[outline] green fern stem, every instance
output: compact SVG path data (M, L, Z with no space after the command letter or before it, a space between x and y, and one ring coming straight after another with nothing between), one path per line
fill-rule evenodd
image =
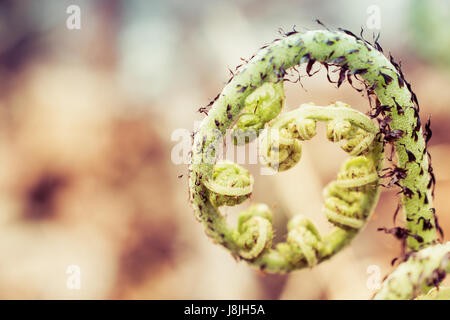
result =
M381 290L374 296L374 299L381 300L401 300L412 299L422 292L428 292L431 288L436 286L445 278L446 274L450 272L450 242L434 245L421 250L410 255L407 261L400 264L393 273L392 272L383 283ZM448 293L448 289L443 289L443 291Z

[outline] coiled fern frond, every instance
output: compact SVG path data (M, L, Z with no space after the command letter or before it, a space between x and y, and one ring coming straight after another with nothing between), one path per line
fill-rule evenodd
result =
M434 177L426 146L431 134L428 123L424 135L419 115L419 107L417 99L399 66L392 58L387 59L376 41L372 44L348 31L319 30L302 33L294 31L264 47L231 79L215 100L207 116L194 136L190 174L190 199L197 218L203 223L207 234L217 243L228 249L233 255L266 272L281 273L315 265L331 257L347 245L364 226L377 203L380 189L380 177L391 177L390 184L400 186L406 228L404 232L408 248L416 251L436 244L438 226L432 203ZM335 180L324 189L324 213L334 228L330 234L320 235L312 222L301 216L296 216L289 222L287 241L273 245L272 211L265 204L255 204L240 214L238 226L234 227L228 224L218 209L222 206L230 206L242 203L252 193L253 179L244 168L234 163L217 161L217 151L227 130L231 128L236 144L246 144L261 135L261 158L265 164L276 171L286 171L301 160L302 141L315 137L317 122L326 122L327 138L332 142L338 142L350 157L343 165ZM339 68L338 88L346 78L350 83L353 76L361 80L373 106L366 115L341 102L325 107L306 103L293 111L280 114L284 104L283 84L289 69L303 63L307 64L306 70L309 76L313 64L318 63ZM394 168L382 169L386 144L393 144L398 159ZM385 284L377 297L389 298L398 285L391 281ZM378 118L378 127L371 119ZM391 277L397 278L395 271ZM445 251L449 246L442 245ZM406 294L397 297L405 298Z

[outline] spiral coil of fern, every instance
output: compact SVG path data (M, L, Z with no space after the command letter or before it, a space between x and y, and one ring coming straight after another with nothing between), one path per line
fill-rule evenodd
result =
M311 267L335 254L349 242L363 226L370 214L378 196L378 172L381 168L382 146L380 139L375 137L379 130L369 118L344 103L339 102L327 107L305 104L296 110L282 114L271 122L262 138L262 158L267 165L279 171L288 170L300 160L301 152L301 141L313 138L316 133L316 121L327 122L328 130L327 134L331 142L343 142L342 149L353 155L342 167L337 179L329 185L325 194L325 212L330 222L337 226L329 235L322 237L309 220L296 216L289 223L287 241L279 244L272 248L273 233L272 226L272 213L266 204L257 204L242 212L239 217L238 226L234 229L226 224L217 208L224 206L231 206L242 203L252 192L253 179L243 167L228 161L219 161L212 166L212 173L210 177L194 184L200 188L205 186L206 190L200 190L199 194L204 202L201 213L207 212L203 206L215 214L203 216L208 225L207 232L230 250L232 254L267 272L285 272L307 266Z
M388 60L379 48L347 31L318 30L302 33L292 32L284 38L262 48L239 73L232 78L215 101L207 117L194 137L190 170L190 197L196 216L205 226L206 233L216 242L227 248L234 255L267 272L281 273L313 265L332 256L352 239L370 215L378 199L378 177L385 142L393 143L397 156L397 167L405 171L405 177L397 182L402 190L402 201L406 228L412 236L408 238L408 248L415 251L438 242L432 199L432 187L434 180L426 148L426 141L422 131L417 100L399 67L394 60ZM325 190L325 213L330 221L335 224L335 230L326 236L318 237L309 224L303 222L292 227L288 241L271 248L271 229L259 219L240 231L238 239L233 228L226 223L221 214L206 195L211 178L215 169L215 157L220 138L237 121L236 129L262 128L270 121L268 134L263 139L263 158L269 166L280 171L289 169L299 161L301 156L301 141L309 139L315 134L315 121L327 121L327 137L334 142L344 140L342 147L352 157L342 168L336 181L331 182ZM338 87L347 75L358 75L364 83L368 95L376 96L376 108L382 108L384 128L379 130L368 117L352 109L338 104L332 107L305 106L277 117L283 104L284 97L276 102L273 97L282 96L281 86L288 69L307 62L307 74L315 62L340 68ZM267 94L259 93L255 95L271 100L267 109L269 117L263 117L249 107L253 93L266 89ZM252 242L259 249L252 251ZM242 255L242 250L252 253L248 255ZM263 230L258 229L257 225L264 226Z

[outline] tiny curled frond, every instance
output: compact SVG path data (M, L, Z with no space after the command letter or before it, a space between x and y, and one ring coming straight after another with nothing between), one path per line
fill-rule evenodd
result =
M302 33L293 32L263 48L236 74L230 80L213 102L211 109L194 136L190 174L190 199L197 217L204 225L207 235L230 251L233 255L266 272L282 273L305 267L311 267L333 256L351 241L367 222L378 200L381 177L386 177L390 172L383 174L382 162L386 145L390 144L398 157L388 186L399 186L402 199L408 249L420 252L436 246L438 225L433 205L434 176L427 147L431 132L427 123L425 135L421 125L418 100L404 76L399 64L391 56L387 60L376 40L374 45L348 31L317 30ZM289 170L300 161L302 153L302 141L315 137L317 122L326 122L326 137L332 142L340 143L341 147L350 157L343 165L335 181L329 182L324 191L324 213L334 227L331 233L321 236L311 221L296 215L288 226L287 241L273 245L272 213L266 205L255 204L241 214L237 228L228 224L219 210L220 206L231 206L244 202L252 193L253 179L246 169L234 163L216 161L217 150L227 129L231 129L235 144L245 144L257 138L262 131L260 155L263 163L278 172ZM288 70L305 62L307 75L312 76L312 66L316 63L339 70L338 88L346 79L353 86L352 77L362 83L369 98L370 108L367 116L340 101L327 107L304 104L295 110L281 114L285 101L283 85ZM389 292L391 286L384 285L380 292ZM423 265L415 265L417 270Z
M280 113L283 106L285 98L284 93L284 87L281 81L278 83L265 83L257 89L245 99L245 106L236 123L232 130L233 140L235 144L240 145L253 141L259 134L260 130L264 128L265 124L276 117Z
M272 213L266 204L257 204L244 211L239 215L238 226L233 235L237 244L241 249L239 252L240 256L246 259L253 259L260 255L263 250L271 247L273 238L272 221Z
M218 207L226 205L229 206L233 206L241 203L247 199L251 194L253 187L253 178L247 170L241 166L229 161L221 161L214 166L214 171L211 180L205 180L204 183L208 190L209 199L214 206Z
M318 262L318 257L323 254L323 250L324 246L321 235L312 222L308 219L300 215L297 215L289 221L288 226L287 242L278 245L278 249L286 258L290 263L295 264L299 262L304 257L306 260L309 267L315 266Z
M364 194L368 192L378 180L376 168L373 162L370 158L363 156L357 156L345 162L341 171L338 175L337 180L329 184L325 189L325 205L324 210L328 220L336 225L358 229L363 226L367 217L363 215L365 213L359 209L363 206Z

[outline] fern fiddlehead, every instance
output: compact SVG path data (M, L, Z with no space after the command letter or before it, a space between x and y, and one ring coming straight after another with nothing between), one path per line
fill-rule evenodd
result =
M194 137L190 170L190 198L197 218L204 224L206 232L214 241L224 246L234 255L267 272L279 273L314 265L332 256L349 243L369 218L378 198L384 144L392 142L397 156L396 170L403 172L393 183L401 188L403 208L408 235L407 244L410 249L417 250L437 243L436 221L432 204L432 191L434 179L425 144L430 135L423 135L417 99L400 68L392 58L388 61L377 44L373 45L347 31L339 32L320 30L302 33L292 32L284 38L262 48L239 73L231 79L216 100ZM228 225L218 209L222 205L234 205L246 199L251 192L252 179L239 167L234 167L220 179L227 187L220 193L214 182L221 165L215 163L217 149L227 129L233 129L238 144L249 142L258 135L258 131L249 137L245 135L253 129L262 129L269 123L266 133L262 138L262 158L267 165L278 171L288 170L301 159L301 141L314 137L317 120L327 122L327 138L333 142L344 141L342 147L351 157L343 166L337 178L326 187L324 211L329 221L336 227L329 235L321 236L310 221L296 217L289 224L287 241L272 247L271 213L267 206L257 205L241 214L237 230ZM341 103L328 107L303 105L296 110L279 115L284 103L283 82L289 68L306 62L308 75L314 62L339 68L338 88L344 80L356 75L362 78L367 94L376 99L372 117L382 115L379 128L374 125L370 118ZM210 200L213 192L217 200Z

